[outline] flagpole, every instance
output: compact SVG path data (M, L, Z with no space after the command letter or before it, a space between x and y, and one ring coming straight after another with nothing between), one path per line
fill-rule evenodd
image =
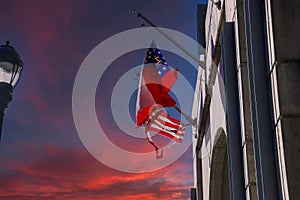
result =
M139 12L138 14L136 9L135 9L131 11L133 12L131 13L136 14L136 16L141 18L150 25L161 34L167 39L181 50L187 55L195 61L200 66L204 69L206 68L204 66L203 68L201 61L196 57L189 51L179 43L177 41L170 37L165 33L156 25L149 20Z
M189 116L182 111L179 107L175 105L174 107L179 113L183 115L188 122L194 126L196 126L196 121L194 120Z

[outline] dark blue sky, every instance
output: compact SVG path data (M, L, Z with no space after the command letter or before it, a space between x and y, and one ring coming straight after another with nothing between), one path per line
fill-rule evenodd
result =
M163 1L117 0L94 1L74 0L43 0L9 1L1 0L0 25L0 42L4 43L7 39L19 52L24 62L24 70L18 85L14 92L14 99L6 110L0 147L0 199L51 199L55 197L63 199L128 199L169 199L173 194L173 199L189 199L189 189L193 183L191 152L191 148L178 160L166 168L149 173L141 174L130 174L117 171L104 165L90 155L80 140L76 131L72 115L72 89L77 72L81 64L90 51L103 41L112 36L123 31L139 27L144 22L136 17L130 12L133 8L137 9L159 26L176 30L196 39L196 7L202 1L167 0ZM120 58L112 67L122 63L126 68L118 68L118 73L114 72L114 68L107 72L102 84L113 82L123 70L130 70L130 66L139 65L144 57L136 58L143 52L137 52L135 56ZM113 120L107 115L108 100L101 99L103 95L111 93L108 88L104 89L100 87L97 91L97 114L107 116L100 121L109 127L113 126ZM174 55L169 54L168 62L172 64ZM145 148L143 143L136 145L141 149ZM117 136L111 136L115 141Z

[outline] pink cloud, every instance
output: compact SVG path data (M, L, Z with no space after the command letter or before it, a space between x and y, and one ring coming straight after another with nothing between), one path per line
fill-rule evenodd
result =
M137 174L131 174L119 172L109 168L103 165L93 158L83 149L74 149L68 150L52 145L48 145L38 150L42 153L22 162L17 162L12 160L5 164L1 163L2 167L0 171L0 182L3 183L0 189L0 198L7 199L51 199L55 198L60 199L92 199L145 199L170 199L171 196L174 199L188 199L190 185L186 185L181 182L190 178L186 163L178 161L165 169L149 173Z
M83 55L71 36L73 27L79 28L73 25L80 14L79 10L84 10L85 4L77 2L63 1L45 1L29 0L25 2L11 1L4 3L5 8L1 16L2 20L11 22L8 30L22 42L11 41L12 45L19 51L24 62L24 70L17 90L14 96L18 97L19 102L24 102L24 108L30 107L32 112L31 116L40 120L57 123L63 121L63 116L58 120L61 114L65 114L60 111L62 106L61 101L67 98L71 105L71 97L72 83L76 72L74 62L79 65L83 58Z

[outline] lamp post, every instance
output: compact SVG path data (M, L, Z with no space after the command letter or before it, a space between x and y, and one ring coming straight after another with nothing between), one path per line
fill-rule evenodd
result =
M20 77L22 69L23 69L23 63L17 51L16 51L14 47L10 46L9 41L7 41L6 44L0 46L0 140L1 142L2 125L3 123L4 111L7 106L12 99L12 96L13 90L16 86Z

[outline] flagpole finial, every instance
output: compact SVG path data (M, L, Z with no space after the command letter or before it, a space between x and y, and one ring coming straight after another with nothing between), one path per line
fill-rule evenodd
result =
M141 15L141 13L138 13L137 9L133 9L132 12L132 13L138 17L142 16Z
M133 8L132 13L138 17L141 17L143 15L141 13L136 10L138 9L134 9Z

